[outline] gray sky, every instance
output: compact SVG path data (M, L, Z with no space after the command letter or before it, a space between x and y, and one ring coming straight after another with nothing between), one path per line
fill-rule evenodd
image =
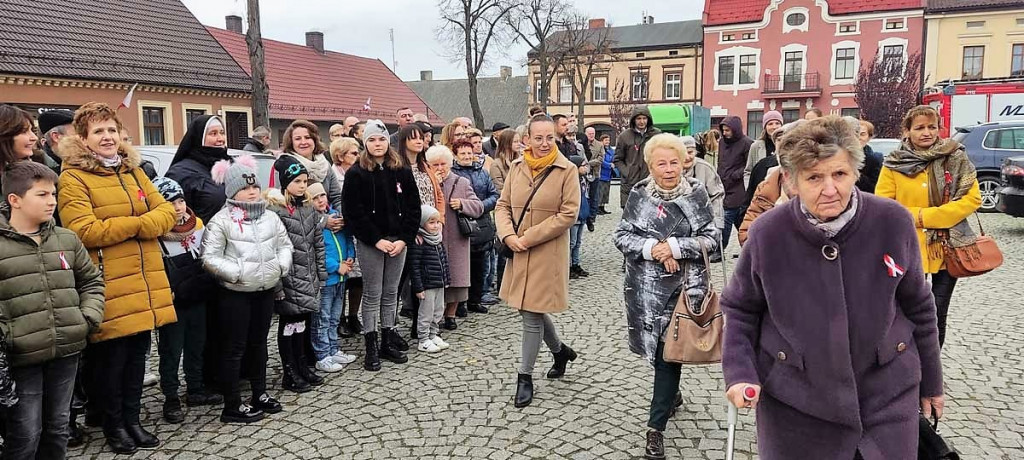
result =
M398 62L397 75L404 80L418 80L420 70L433 70L434 79L465 78L465 64L450 62L443 57L444 47L436 40L434 30L442 23L434 0L260 0L263 38L305 44L305 31L316 30L324 32L326 49L367 57L377 58L392 68L392 57L389 29L393 28L395 36L395 58ZM568 0L592 17L602 17L615 26L640 24L643 10L654 17L656 22L667 22L700 18L704 0ZM245 0L181 0L203 24L223 28L225 15L236 14L245 17ZM499 65L512 65L515 75L522 75L527 47L521 45L503 49L493 48L488 50L489 66L482 74L497 75Z

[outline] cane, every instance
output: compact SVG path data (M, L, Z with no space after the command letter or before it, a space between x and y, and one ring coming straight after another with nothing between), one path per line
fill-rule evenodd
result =
M735 433L735 429L737 421L738 410L735 405L728 403L728 416L727 420L728 426L728 432L726 448L726 460L733 460L734 456ZM743 395L745 400L749 401L757 396L757 392L753 387L749 387L744 388Z

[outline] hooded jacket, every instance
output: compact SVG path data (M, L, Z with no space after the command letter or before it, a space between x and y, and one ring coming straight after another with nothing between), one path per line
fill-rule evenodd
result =
M725 198L723 204L725 208L738 208L743 206L746 199L744 176L748 154L753 141L744 134L742 122L738 116L730 116L725 118L719 126L720 130L724 125L732 129L732 136L727 139L724 135L719 143L718 173L725 188Z
M293 197L286 197L277 189L269 189L266 193L268 210L276 213L283 223L293 247L291 270L287 272L283 279L285 298L275 303L275 311L281 315L296 315L317 312L320 306L318 295L327 280L325 246L322 233L321 216L312 206L311 202L291 203L285 201Z
M645 144L653 136L662 133L655 126L647 105L635 106L631 113L629 124L630 128L619 134L617 139L614 160L614 164L618 169L622 177L622 183L620 189L620 204L625 207L629 194L635 184L647 177L649 173L643 154ZM642 134L636 130L636 118L641 115L647 116L648 120L647 128Z
M167 202L140 168L141 156L131 146L121 145L119 153L123 162L116 168L105 168L78 136L66 136L61 141L59 151L64 161L58 197L58 207L63 225L77 234L104 276L106 284L106 303L103 322L90 339L95 342L124 337L147 331L176 321L169 283L165 272L158 238L173 228L176 218L172 204Z
M345 229L335 232L324 226L322 233L325 249L326 286L333 286L346 280L352 273L343 277L338 272L342 263L349 259L356 260L355 245L354 240L349 229ZM328 215L337 213L333 208L329 208Z
M204 268L214 276L222 286L229 290L239 292L254 292L275 289L284 275L291 270L293 247L286 229L277 214L267 211L265 201L250 203L238 203L230 200L208 223L204 233L202 258Z
M212 218L224 205L226 198L224 186L213 181L210 170L217 160L231 160L226 148L208 147L203 146L206 124L213 115L203 115L193 120L189 125L188 130L179 144L177 151L165 176L174 180L180 184L184 192L186 202L204 222L209 222Z
M56 227L52 221L42 225L39 243L12 228L6 215L0 214L0 288L0 326L13 367L32 366L78 353L86 347L88 333L98 327L103 319L104 303L104 287L103 276L90 259L88 253L76 235L68 229Z

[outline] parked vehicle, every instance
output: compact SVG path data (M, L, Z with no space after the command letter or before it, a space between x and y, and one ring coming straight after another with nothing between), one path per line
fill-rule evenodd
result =
M1005 158L1002 170L1002 187L999 192L999 200L996 208L1001 212L1016 217L1024 217L1024 156Z
M710 110L701 106L693 104L651 104L648 108L654 121L654 126L663 131L681 136L693 134L709 130L711 126Z
M158 176L163 176L168 169L177 149L177 146L136 146L136 150L138 150L143 158L152 162L157 172ZM248 152L236 149L228 149L229 156L235 157L246 154L252 155L256 159L258 167L258 173L261 184L264 188L273 187L273 165L276 158L271 155Z
M868 144L874 152L880 154L883 158L891 152L901 146L901 139L883 138L876 138L871 140L870 140Z
M966 146L968 155L977 170L979 186L982 196L981 212L995 212L999 197L999 191L1002 186L1000 177L1005 159L1012 156L1024 154L1024 121L1007 121L987 123L973 126L959 127L953 138Z
M922 102L935 108L939 111L941 118L940 133L942 137L949 137L952 128L998 121L1024 121L1024 78L1016 77L1009 79L992 79L985 81L959 81L943 82L925 90L927 94L922 97Z

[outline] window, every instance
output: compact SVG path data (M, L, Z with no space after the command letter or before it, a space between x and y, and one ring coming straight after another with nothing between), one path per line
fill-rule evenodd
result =
M546 101L549 97L550 92L547 89L544 83L539 76L540 75L535 75L535 102L542 103Z
M595 77L593 81L593 89L592 100L595 102L603 102L608 100L608 77Z
M986 21L967 21L965 26L969 29L976 29L985 27Z
M834 73L835 79L853 79L855 72L855 48L843 48L836 50L836 57Z
M893 19L891 20L887 20L885 24L885 30L897 30L904 29L904 19Z
M784 123L789 123L800 119L800 109L783 109L782 112Z
M573 89L571 80L572 79L565 77L559 79L559 103L571 103L573 95Z
M752 32L742 33L742 39L745 40L752 40L755 38L755 34Z
M143 137L145 145L166 145L164 126L165 122L164 109L159 107L143 107Z
M978 79L982 78L983 72L984 50L984 46L966 46L963 51L963 69L962 78L967 79Z
M857 23L847 23L839 25L839 33L857 33Z
M722 37L722 41L726 42L735 40L735 35L733 34L727 34Z
M186 109L185 113L186 117L186 125L190 125L193 120L201 116L206 115L206 110L202 109Z
M1020 76L1024 75L1024 44L1014 44L1012 48L1011 76Z
M856 118L860 118L860 108L842 108L840 112L840 116L850 116Z
M739 84L752 84L755 82L756 56L754 55L740 55L739 74Z
M903 45L887 45L883 47L883 61L887 64L897 64L902 65L903 61Z
M646 100L648 97L648 76L644 73L637 72L633 74L631 81L631 100Z
M637 53L636 54L636 58L643 58L645 57L645 53L641 52Z
M665 99L679 99L681 92L681 74L676 73L665 74Z
M801 83L803 76L803 51L792 51L785 53L784 58L785 62L784 64L783 87L784 91L799 91L801 88Z
M1024 18L1017 18L1016 21L1017 26L1024 26Z
M983 143L983 147L991 149L1001 149L1024 150L1024 129L1020 128L1010 129L991 130L987 133Z
M668 55L671 56L677 56L678 54L678 50L669 50Z
M735 70L735 56L721 56L719 59L718 80L720 85L733 85L735 82L734 76Z
M807 16L803 13L792 13L786 17L786 21L787 25L795 27L801 26L807 21Z
M747 133L750 138L755 139L759 137L763 130L763 111L757 110L759 111L748 111L747 116Z

